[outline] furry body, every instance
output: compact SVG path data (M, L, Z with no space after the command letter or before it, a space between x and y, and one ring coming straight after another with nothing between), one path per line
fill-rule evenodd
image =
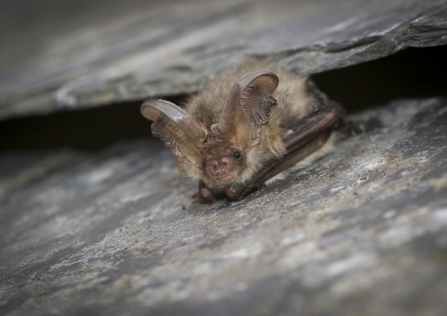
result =
M185 104L185 110L205 126L209 130L211 125L216 124L220 119L226 98L230 89L234 83L248 73L265 70L275 73L280 79L278 88L272 95L277 101L277 105L271 108L268 123L262 126L261 143L247 154L247 165L244 171L232 183L243 183L250 180L256 172L271 161L281 159L286 152L284 142L290 131L294 129L297 123L305 118L314 111L317 103L306 85L307 78L289 73L275 65L267 63L252 62L241 65L237 65L219 75L205 86L199 93L191 97ZM211 178L197 173L189 168L179 168L183 173L191 177L203 180L211 189L223 189L222 185L216 182ZM270 179L270 183L285 176L284 172L277 177ZM217 144L209 143L208 147L212 150ZM328 145L322 152L328 152L332 146ZM321 156L317 152L312 155L315 159Z
M232 199L242 198L248 191L264 182L284 177L284 170L298 161L302 161L288 170L295 169L327 153L332 147L333 137L327 142L332 130L341 117L343 110L318 90L312 81L285 71L274 64L255 62L250 62L241 65L237 65L224 72L208 83L198 94L191 96L184 105L184 110L167 101L159 100L150 100L143 103L141 110L143 115L154 122L152 126L153 135L160 137L176 156L179 170L187 176L200 180L199 189L199 198L212 203L214 193L223 192Z

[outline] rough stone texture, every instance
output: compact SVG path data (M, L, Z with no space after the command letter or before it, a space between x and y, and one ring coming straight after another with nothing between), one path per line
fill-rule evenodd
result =
M351 118L366 125L367 132L339 142L334 152L299 172L236 203L221 200L210 206L189 203L189 197L196 191L196 183L177 175L171 153L158 139L145 143L122 144L100 153L88 154L71 151L19 153L1 156L0 247L0 315L149 315L416 315L447 315L447 99L398 100L388 106L367 111Z
M409 46L430 46L446 44L445 0L374 0L298 1L286 0L276 1L234 0L211 2L203 0L185 1L93 1L18 0L4 6L0 12L0 35L2 42L0 53L0 119L25 115L42 114L68 108L76 109L126 101L187 93L196 90L213 74L246 57L275 59L289 70L302 73L314 73L355 64L386 56Z
M445 9L429 14L423 16L417 19L410 24L407 34L406 42L408 46L423 47L443 45L447 44L447 7Z

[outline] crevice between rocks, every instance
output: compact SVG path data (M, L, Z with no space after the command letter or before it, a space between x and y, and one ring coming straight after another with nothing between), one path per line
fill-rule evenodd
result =
M392 100L403 98L423 98L441 96L447 96L447 64L444 59L447 54L447 45L442 46L422 48L410 48L390 56L376 60L340 69L323 72L312 76L319 88L327 94L330 98L339 102L347 109L348 113L361 111L371 107L382 105ZM0 144L0 151L55 148L66 147L84 150L93 150L100 149L117 142L146 138L150 136L150 123L140 115L139 108L141 101L109 105L85 110L59 112L48 115L17 118L0 122L0 132L4 139ZM185 100L185 94L175 97L165 98L178 104Z

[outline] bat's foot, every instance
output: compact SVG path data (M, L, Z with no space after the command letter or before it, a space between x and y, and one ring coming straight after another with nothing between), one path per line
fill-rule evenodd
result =
M241 193L239 189L234 187L228 187L225 191L225 192L227 196L230 200L237 201L241 199Z
M196 201L203 204L212 204L214 201L214 195L212 191L201 181L199 183L199 191L195 194L192 197L192 202Z
M191 198L191 205L194 202L198 202L202 204L212 204L214 202L214 198L209 198L205 197L205 198L201 196L200 195L199 193L195 193Z

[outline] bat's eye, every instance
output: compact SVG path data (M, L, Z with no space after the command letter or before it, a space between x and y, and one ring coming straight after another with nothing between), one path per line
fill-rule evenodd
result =
M207 165L207 161L205 160L203 160L203 167L206 167Z
M235 151L233 155L235 157L233 158L239 159L241 156L240 152L236 151Z

